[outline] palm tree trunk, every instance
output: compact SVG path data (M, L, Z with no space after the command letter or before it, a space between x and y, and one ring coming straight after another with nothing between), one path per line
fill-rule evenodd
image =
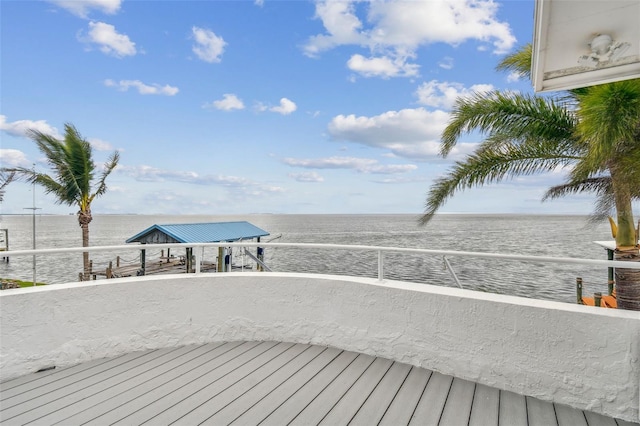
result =
M80 226L82 230L82 247L89 247L89 224L92 219L90 208L84 211L80 210L78 213L78 219ZM89 252L83 252L83 281L88 281L90 278L90 267Z
M621 182L617 179L618 175L615 170L611 170L612 182L614 189L618 228L616 236L616 249L614 253L614 260L621 261L640 262L640 255L637 238L634 225L631 197L630 193L627 189L625 180ZM636 269L615 268L615 281L617 306L621 309L640 311L640 270Z

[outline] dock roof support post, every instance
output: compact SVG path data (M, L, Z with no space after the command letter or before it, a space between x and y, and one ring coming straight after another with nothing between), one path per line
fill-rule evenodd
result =
M141 275L143 275L143 277L146 273L146 249L141 249Z

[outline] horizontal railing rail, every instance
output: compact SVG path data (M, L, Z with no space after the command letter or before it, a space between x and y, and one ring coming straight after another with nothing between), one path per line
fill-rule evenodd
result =
M217 243L175 243L128 245L98 246L66 248L57 248L30 250L17 250L3 252L3 256L42 256L70 253L97 252L147 250L151 249L217 247L249 247L278 248L282 247L304 249L340 249L372 252L377 253L377 273L378 279L382 280L384 276L384 253L405 253L467 258L494 259L522 262L538 262L543 263L600 266L612 268L640 269L640 262L632 262L578 258L495 253L411 248L380 246L306 243L277 243L243 242L219 242ZM195 273L200 273L201 254L199 250L194 250L195 262L194 261Z

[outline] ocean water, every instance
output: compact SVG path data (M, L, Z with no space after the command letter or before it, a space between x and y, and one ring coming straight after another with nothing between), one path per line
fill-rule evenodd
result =
M597 259L606 259L606 251L592 241L611 240L608 223L588 225L586 216L524 215L438 215L427 226L418 226L416 215L260 215L207 216L96 215L90 226L90 246L124 244L126 239L154 224L210 222L246 220L270 233L263 241L278 237L274 242L343 244L434 249ZM465 289L575 303L575 277L583 277L586 295L607 289L607 269L600 267L461 258L453 256L448 259ZM353 250L303 249L279 247L265 249L265 261L273 271L323 273L375 277L377 273L377 254ZM446 286L456 286L441 256L387 253L384 262L385 278ZM81 247L81 233L76 216L36 215L35 222L37 248ZM51 284L75 281L82 269L81 254L38 256L36 266L37 280ZM3 215L0 227L8 229L10 250L30 249L32 244L33 217L29 215ZM0 262L0 277L32 280L32 257L14 257L8 263ZM121 253L93 253L94 270L103 269L119 254L124 261L137 261L136 252L129 251Z

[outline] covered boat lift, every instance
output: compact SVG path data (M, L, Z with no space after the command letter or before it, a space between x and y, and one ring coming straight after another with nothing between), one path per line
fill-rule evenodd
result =
M125 243L156 244L234 242L252 240L256 239L259 243L261 237L270 235L268 232L246 221L237 221L235 222L193 223L175 224L156 224L127 239ZM218 252L217 271L221 272L230 271L232 262L231 248L220 247ZM193 248L187 248L185 259L187 273L193 269ZM146 256L145 249L141 249L141 275L146 275ZM264 267L262 247L258 247L256 256L254 258L260 267ZM170 258L170 249L167 249L167 258Z

